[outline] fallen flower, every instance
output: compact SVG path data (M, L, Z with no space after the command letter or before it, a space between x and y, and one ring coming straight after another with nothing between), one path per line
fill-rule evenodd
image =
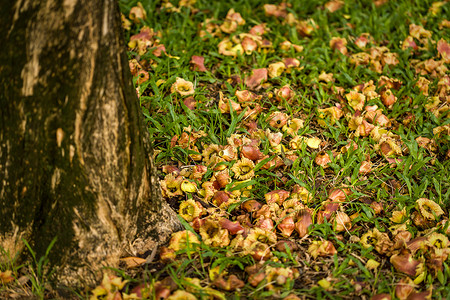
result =
M426 198L421 198L416 201L416 207L423 217L427 219L428 220L437 220L435 219L444 213L444 212L440 206L435 202Z
M204 209L200 203L192 199L188 199L190 200L183 201L180 205L179 210L179 215L184 219L189 222L193 221L193 219L202 215L204 210Z
M244 157L239 160L233 165L231 169L234 173L234 177L240 180L246 180L251 178L254 177L254 168L255 166L252 160L249 159Z
M253 69L252 71L252 75L246 78L245 80L245 84L251 89L257 89L264 82L268 79L268 70L265 68L261 68L259 69Z
M400 254L395 254L391 256L390 261L393 265L396 270L400 272L402 272L412 277L416 276L416 270L418 267L420 263L418 260L414 259L410 253L406 251L404 251Z
M284 63L282 62L276 62L278 63L273 63L269 65L268 70L268 74L270 78L272 78L279 77L284 71L286 67Z
M205 66L204 65L204 58L203 56L199 56L193 55L190 62L193 67L194 71L206 72L207 70Z
M193 249L196 245L200 244L200 242L196 235L193 232L185 230L184 231L180 231L172 234L172 237L169 244L168 248L173 250L176 251L187 249Z
M315 259L320 256L326 257L327 256L331 256L337 253L337 252L333 244L329 241L325 240L326 241L312 241L311 245L308 248L307 252L315 258L313 259Z
M191 95L195 93L193 85L193 83L189 81L187 81L181 78L177 77L176 82L172 84L171 88L171 92L173 93L177 92L178 93L182 96L186 96Z
M245 286L245 283L241 280L235 275L231 275L226 279L224 279L222 275L220 275L211 283L215 286L221 289L228 291L234 291L241 288Z

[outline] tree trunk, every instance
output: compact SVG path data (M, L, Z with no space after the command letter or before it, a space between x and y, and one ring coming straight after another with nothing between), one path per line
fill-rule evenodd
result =
M0 5L0 107L0 245L12 255L25 252L23 239L29 242L37 257L43 256L53 238L58 238L48 257L62 285L72 285L83 282L91 283L98 278L98 271L103 265L117 266L120 256L141 254L154 249L160 243L166 241L172 231L178 229L179 224L175 214L162 200L152 160L150 147L130 73L120 23L120 14L115 0L16 0Z

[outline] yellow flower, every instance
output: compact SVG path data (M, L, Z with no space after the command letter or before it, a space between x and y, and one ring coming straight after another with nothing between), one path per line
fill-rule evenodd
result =
M346 93L346 98L350 106L355 110L357 110L362 111L362 110L364 107L365 102L366 98L364 94L359 93L355 91L350 91L347 95Z
M282 62L276 62L278 63L273 63L269 65L268 70L268 74L270 78L278 77L279 76L284 72L285 68L285 64Z
M297 135L299 129L303 128L304 126L304 121L301 119L295 118L291 120L288 120L286 124L286 125L283 126L282 130L286 132L288 134L294 137L295 136Z
M439 249L447 248L449 245L449 239L444 235L439 233L433 232L428 238L426 243L431 246L435 247Z
M328 108L322 109L318 109L318 123L322 126L326 126L326 119L329 118L329 122L331 126L332 125L336 123L336 121L340 119L343 115L343 113L341 109L335 106L333 106Z
M179 176L175 177L172 173L165 176L164 180L161 181L161 185L162 193L164 197L171 197L178 196L183 194L181 188L181 183L183 179L181 176Z
M253 170L255 166L253 162L253 161L244 157L233 165L231 169L234 173L234 177L240 180L246 180L251 178L255 175Z
M439 205L435 202L431 200L425 198L421 198L416 201L416 206L421 215L428 220L435 220L437 216L438 217L444 213L444 212Z
M103 278L101 284L91 291L93 295L90 298L90 300L105 299L116 299L116 296L120 296L120 291L125 285L128 281L127 280L123 281L122 278L118 277L114 275L103 274Z
M176 82L172 84L171 88L171 92L174 93L176 92L183 96L191 95L194 94L195 91L194 90L193 83L189 81L184 80L184 79L177 77Z
M190 231L184 230L185 231L180 231L173 234L169 244L168 248L173 250L176 251L187 249L192 249L195 244L200 244L200 242L196 235Z
M337 253L337 252L333 244L329 241L324 240L326 241L312 241L312 242L308 248L308 253L315 258L319 256L323 256L323 257L335 255L333 254Z
M369 270L377 269L380 264L380 263L372 259L369 259L366 263L365 267Z
M199 232L202 238L203 242L207 245L211 245L215 247L227 247L230 243L229 234L228 230L222 228L217 220L206 219L200 227Z
M197 191L197 187L195 183L196 182L191 181L187 179L186 179L181 182L181 190L185 192L186 193L193 193Z
M402 223L407 219L406 216L406 207L405 207L400 211L393 211L392 213L392 217L390 219L392 222L397 223Z
M167 300L196 300L197 298L192 294L183 290L176 290L172 295L167 298Z
M197 202L192 199L188 199L190 200L184 201L180 204L179 213L179 215L184 219L189 222L193 221L193 219L202 215L203 211L203 207Z
M246 241L254 242L256 241L270 245L275 244L277 240L276 233L272 231L264 229L257 227L255 227L248 236L247 235Z
M364 248L368 248L372 246L376 249L375 250L381 254L384 254L390 252L393 245L393 242L392 242L387 234L379 231L376 227L373 229L368 231L367 233L363 234L360 240L361 243Z

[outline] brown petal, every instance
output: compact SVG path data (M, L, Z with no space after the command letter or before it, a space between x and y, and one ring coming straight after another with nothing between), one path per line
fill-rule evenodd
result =
M198 56L194 55L191 57L191 61L190 62L192 66L193 64L193 70L195 71L206 72L207 70L205 66L204 65L204 57L202 56Z
M301 238L305 236L308 232L308 227L313 224L312 219L311 213L307 210L304 210L300 211L298 216L298 220L295 224L295 229Z
M264 155L259 149L257 146L245 145L244 147L243 145L241 152L243 156L253 161L256 161L262 158Z
M411 254L407 252L404 252L400 254L395 254L391 256L390 261L393 265L396 270L400 272L402 272L412 277L416 275L416 268L420 263L420 262L413 258Z
M261 208L262 204L255 200L249 200L241 204L241 208L247 212L251 213L252 212L258 211Z
M190 96L188 97L187 98L183 100L184 105L189 109L192 110L194 110L196 106L196 99L195 101L194 97Z
M372 296L371 300L391 300L391 298L390 294L384 293L380 293L382 294L377 294L373 296Z
M288 237L291 235L294 230L295 226L294 221L292 217L287 217L283 219L283 220L277 227L281 232L283 236Z
M253 69L252 74L252 75L246 78L245 83L250 89L255 89L260 86L262 82L265 82L268 78L268 70L265 68L262 68L258 69Z
M218 276L213 282L213 284L217 287L227 291L233 291L242 287L246 284L235 275L231 275L225 280L222 276Z
M275 246L276 250L282 252L287 252L287 249L288 247L291 252L297 250L298 248L297 244L295 242L288 240L279 240Z
M414 282L408 277L404 277L406 278L402 278L397 284L395 288L395 293L396 297L400 299L400 300L404 300L408 298L408 297L414 289Z
M225 218L222 218L219 222L222 228L226 229L228 230L230 234L234 235L235 234L239 234L244 232L244 228L242 227L238 221L233 222Z

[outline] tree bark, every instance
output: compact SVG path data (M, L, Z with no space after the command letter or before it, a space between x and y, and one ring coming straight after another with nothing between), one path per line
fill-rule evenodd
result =
M115 0L46 0L40 1L17 0L1 4L0 12L0 123L0 246L12 255L25 252L23 239L29 242L37 257L43 256L54 237L58 239L48 256L61 284L68 285L96 281L102 266L117 266L120 256L142 254L155 248L160 243L166 241L171 232L180 227L175 214L162 200L151 156L151 149L132 82L123 40L118 7Z

